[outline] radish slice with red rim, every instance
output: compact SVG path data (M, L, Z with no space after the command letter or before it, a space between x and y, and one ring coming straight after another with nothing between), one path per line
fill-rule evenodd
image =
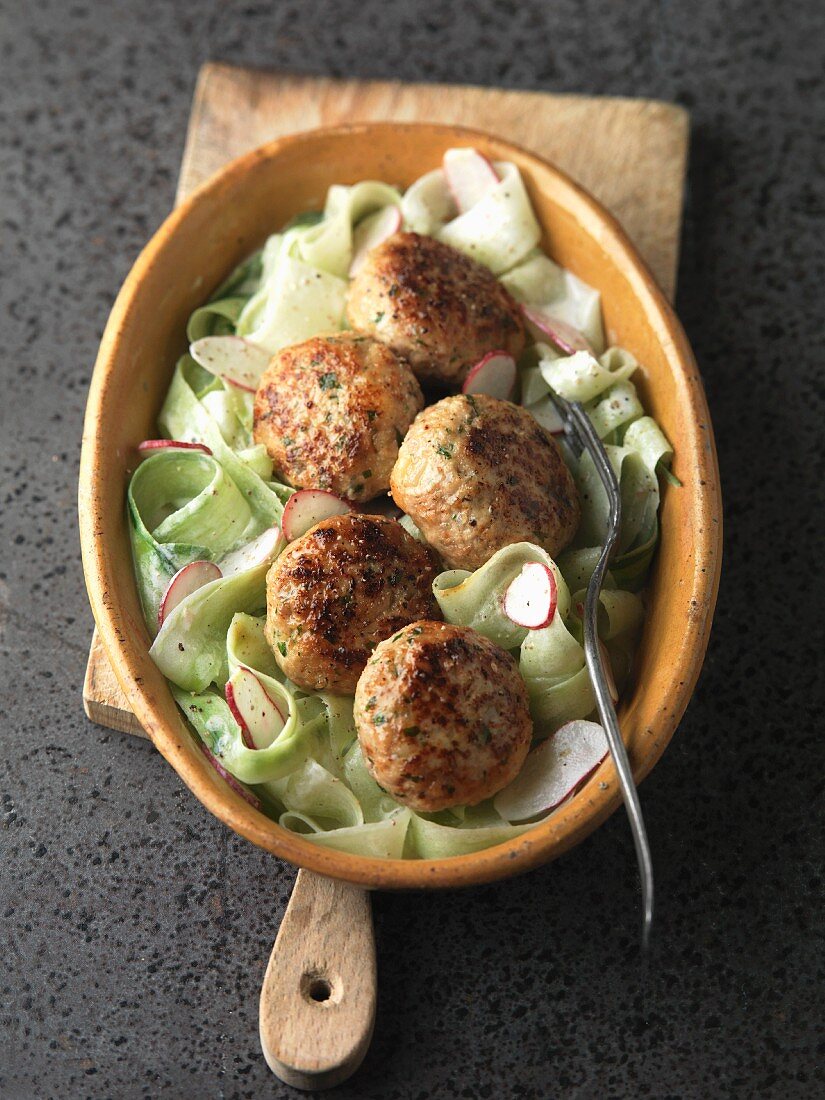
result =
M402 215L399 205L389 205L363 219L353 231L353 254L348 274L352 278L362 267L368 252L399 231L402 226Z
M268 563L274 559L281 548L282 538L281 530L275 526L266 529L259 535L248 543L235 550L228 553L218 564L224 577L233 576Z
M556 612L558 599L558 590L555 575L550 567L542 563L528 562L507 588L504 595L504 612L510 620L518 625L533 630L548 626L552 621Z
M473 148L455 148L446 151L443 158L443 166L447 183L460 213L466 212L479 202L500 180L493 165L487 158Z
M137 449L143 458L151 454L167 450L190 451L198 451L210 456L213 454L212 450L203 443L162 439L145 440L138 444Z
M608 754L608 743L602 725L584 720L575 720L566 724L529 753L517 778L495 796L493 806L505 820L512 822L526 821L552 810L567 798L595 769Z
M228 336L208 336L195 341L190 346L190 355L204 369L243 391L254 393L257 389L260 379L271 358L270 353L265 349L241 337L230 335Z
M462 388L462 392L467 395L482 394L505 400L512 396L516 378L516 363L512 356L502 351L493 351L484 356L469 372Z
M261 801L229 772L220 761L203 742L199 741L198 743L206 757L218 773L230 787L255 809L261 809Z
M571 356L578 351L586 351L595 356L594 350L584 335L572 326L549 313L534 307L523 306L522 310L531 333L536 340L549 339L560 350Z
M226 684L225 691L226 701L233 716L240 726L245 744L252 749L263 749L270 746L284 727L287 719L277 704L271 697L258 677L248 667L242 666L235 671Z
M158 611L158 628L162 627L165 620L178 605L189 596L205 585L222 577L221 569L214 562L199 560L188 564L180 569L171 579L165 590L161 599Z
M335 515L345 514L352 511L351 504L327 490L308 489L295 491L285 505L282 520L282 525L285 537L290 542L300 537L318 523Z

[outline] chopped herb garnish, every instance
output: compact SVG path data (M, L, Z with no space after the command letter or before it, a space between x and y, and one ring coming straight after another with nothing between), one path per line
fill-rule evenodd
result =
M377 701L377 696L371 696L365 705L365 710L369 711L374 709L376 705Z
M373 323L378 324L382 320L385 314L382 310L375 315Z
M435 447L437 453L450 460L453 456L454 445L450 444L446 445L440 444Z
M368 478L372 477L372 473L371 469L368 469L363 471L362 476L364 480L368 479Z
M369 421L374 421L378 415L377 410L367 410L367 414Z
M277 647L281 655L284 657L287 655L287 647L286 642L280 641L277 643Z
M419 725L414 725L403 729L403 733L407 735L416 737L420 735L421 731Z
M340 384L336 374L332 372L326 372L319 377L319 384L322 390L328 390L340 388Z
M376 725L380 725L386 723L386 717L381 713L376 713L373 717L373 723Z

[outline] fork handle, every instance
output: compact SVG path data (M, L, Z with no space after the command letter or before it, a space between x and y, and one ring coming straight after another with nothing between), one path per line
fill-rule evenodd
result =
M333 1087L353 1074L364 1058L372 1036L376 1007L376 958L370 900L366 890L301 869L271 953L260 996L259 1018L261 1047L270 1069L287 1084L305 1091Z

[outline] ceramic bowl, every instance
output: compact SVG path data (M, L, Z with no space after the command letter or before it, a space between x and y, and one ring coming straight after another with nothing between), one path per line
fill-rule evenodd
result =
M689 701L705 653L718 586L721 540L721 506L714 440L700 377L681 324L615 219L563 173L523 149L488 134L445 125L376 123L314 131L282 138L237 159L203 185L168 217L137 259L115 303L102 340L92 382L85 423L80 481L80 524L85 576L97 627L115 673L135 713L156 746L199 800L229 827L273 854L320 873L375 888L446 887L481 883L519 873L559 856L597 827L622 801L613 765L608 758L578 793L544 821L515 840L477 853L438 861L381 860L336 852L284 830L233 792L209 765L183 721L163 678L151 660L133 573L124 503L127 480L136 463L136 443L156 434L156 418L178 356L186 349L185 328L190 311L204 302L233 267L297 212L322 206L328 186L372 177L404 186L439 163L448 147L471 144L492 159L514 161L520 169L543 230L542 247L559 263L601 291L608 339L629 349L643 366L635 377L647 411L659 421L675 449L674 469L683 487L665 487L661 519L661 543L650 578L647 615L633 691L622 703L619 718L637 781L650 771L668 744Z

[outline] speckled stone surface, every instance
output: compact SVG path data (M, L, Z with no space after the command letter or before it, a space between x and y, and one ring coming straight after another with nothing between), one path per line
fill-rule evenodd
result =
M0 463L0 759L2 963L0 970L0 1094L5 1098L297 1096L270 1076L258 1051L257 998L267 956L295 873L226 831L201 808L147 743L94 728L82 715L80 689L92 625L80 573L75 504L81 422L91 363L113 297L141 245L170 208L197 67L207 57L323 74L464 81L560 91L656 96L686 104L694 116L691 166L678 305L704 372L718 438L727 511L726 562L714 636L696 697L673 744L642 790L655 855L659 904L652 957L643 966L637 950L639 911L632 845L621 814L561 862L517 881L452 895L378 896L375 901L380 968L379 1016L373 1046L359 1075L337 1094L362 1100L582 1097L811 1097L822 1094L822 835L821 628L822 401L823 189L822 48L825 10L813 2L637 3L380 2L108 3L1 0L0 5L0 323L2 327Z

